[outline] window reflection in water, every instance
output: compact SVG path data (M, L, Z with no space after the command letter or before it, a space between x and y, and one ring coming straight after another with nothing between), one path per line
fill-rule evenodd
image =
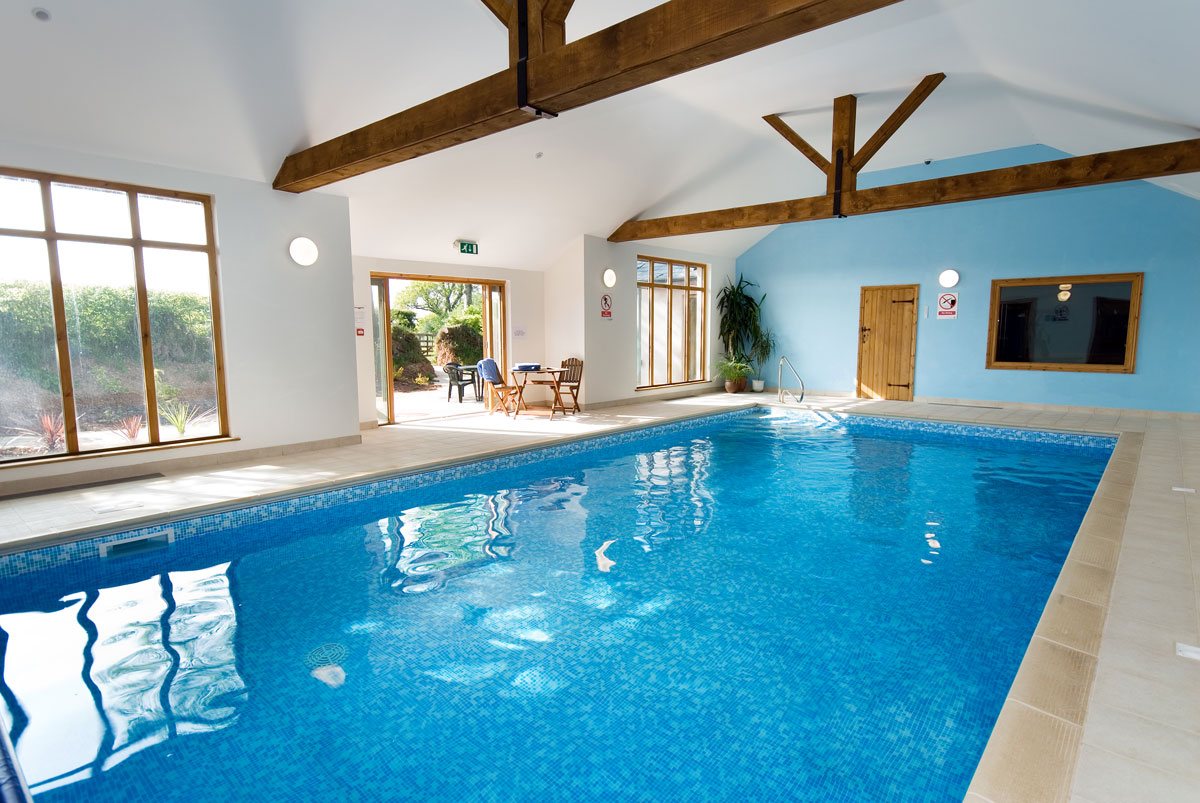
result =
M35 794L97 775L139 751L182 734L216 731L233 723L246 699L246 689L235 663L236 613L229 582L229 563L198 570L173 572L135 583L79 593L62 598L57 608L0 615L0 695L4 718L28 783Z
M520 492L506 490L491 494L471 495L452 503L415 507L376 522L383 548L383 570L380 575L380 583L400 593L418 593L439 589L451 578L497 560L508 559L513 547L513 535L508 525L508 518L521 501Z
M707 487L712 448L711 441L697 440L690 444L635 455L633 491L637 501L637 529L634 538L646 553L668 541L683 540L703 534L711 521L713 498Z

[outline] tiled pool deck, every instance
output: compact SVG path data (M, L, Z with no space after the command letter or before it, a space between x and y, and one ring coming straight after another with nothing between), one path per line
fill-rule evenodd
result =
M967 796L967 801L1163 802L1200 800L1200 662L1176 656L1176 643L1200 645L1200 497L1175 489L1200 487L1200 417L1103 409L965 405L871 401L838 397L806 397L804 408L1007 426L1120 433L1120 440L1029 648ZM363 433L363 444L174 472L161 477L0 501L0 552L111 532L195 513L351 482L391 472L412 470L631 426L651 424L771 399L764 396L716 394L609 408L566 418L471 416L426 420Z

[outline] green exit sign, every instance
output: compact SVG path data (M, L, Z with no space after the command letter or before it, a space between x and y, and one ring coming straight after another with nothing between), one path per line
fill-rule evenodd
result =
M459 253L462 254L476 255L479 253L478 246L476 242L460 240L457 243L459 249Z

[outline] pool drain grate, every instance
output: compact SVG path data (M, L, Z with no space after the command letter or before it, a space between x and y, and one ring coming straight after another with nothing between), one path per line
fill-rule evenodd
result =
M305 660L310 669L315 669L324 666L331 666L340 664L348 654L348 650L344 645L337 643L328 643L316 648L309 653Z

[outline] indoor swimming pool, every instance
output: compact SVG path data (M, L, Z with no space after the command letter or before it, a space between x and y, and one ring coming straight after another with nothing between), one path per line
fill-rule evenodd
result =
M1114 446L1115 438L811 413L743 411L570 444L0 559L0 714L37 803L100 801L606 801L961 801L1038 619Z

